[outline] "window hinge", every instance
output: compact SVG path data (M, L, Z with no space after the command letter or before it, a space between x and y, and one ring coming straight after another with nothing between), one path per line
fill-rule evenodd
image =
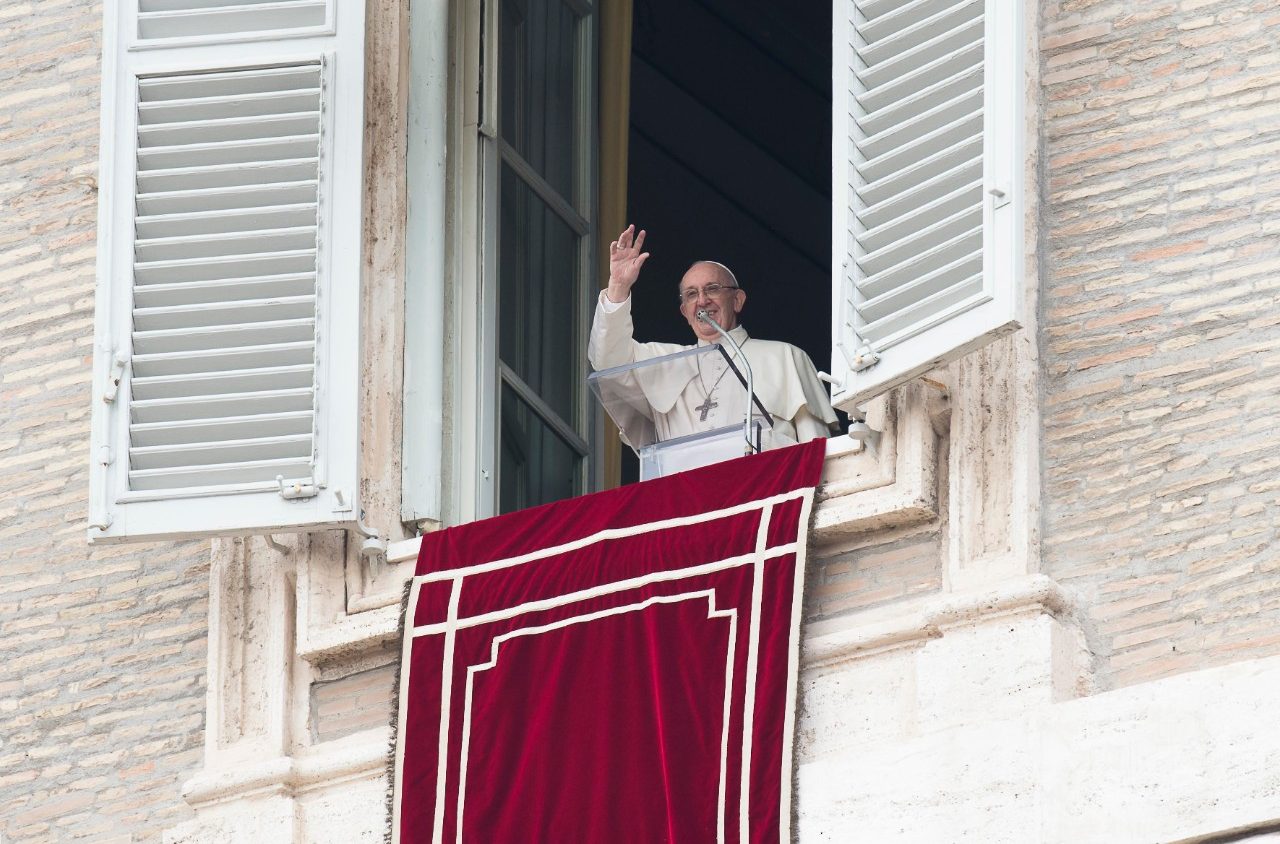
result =
M318 493L318 489L312 477L286 481L281 474L276 476L281 497L286 500L294 500L315 497Z
M1010 192L1007 185L1001 184L991 186L988 190L988 194L992 197L992 205L993 209L998 209L1007 205L1011 202Z

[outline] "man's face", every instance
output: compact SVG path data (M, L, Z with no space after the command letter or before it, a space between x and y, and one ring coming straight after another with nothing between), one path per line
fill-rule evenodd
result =
M715 328L697 318L698 310L704 310L727 331L732 329L738 324L738 315L745 303L746 293L740 289L734 289L732 277L717 266L709 264L698 264L687 271L680 283L681 312L698 338L712 342L718 341L719 336ZM719 285L723 288L715 295L706 291L709 285Z

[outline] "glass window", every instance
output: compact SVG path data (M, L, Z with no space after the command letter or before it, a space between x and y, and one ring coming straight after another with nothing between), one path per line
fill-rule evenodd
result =
M574 329L581 319L578 304L578 239L572 229L547 206L508 166L503 167L501 179L500 259L499 264L499 352L501 360L566 421L575 418L579 362L578 333Z
M573 178L579 145L575 109L578 82L576 78L578 17L573 11L560 0L500 0L500 92L499 133L516 153L558 192L568 198L574 195Z
M489 216L497 235L496 326L498 369L496 450L498 467L497 504L502 513L583 493L586 487L588 448L586 436L584 340L587 292L583 270L590 256L591 212L584 209L589 194L576 176L586 171L588 116L583 114L590 80L580 51L584 32L589 32L590 20L562 0L500 0L498 17L496 174L498 207Z
M501 402L500 509L504 513L574 496L582 492L580 464L581 456L576 449L555 433L529 405L522 401L510 385L503 385Z

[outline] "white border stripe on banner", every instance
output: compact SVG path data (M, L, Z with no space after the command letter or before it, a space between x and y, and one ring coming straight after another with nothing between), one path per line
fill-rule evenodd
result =
M787 687L790 691L787 701L782 738L782 775L787 778L781 783L779 813L780 841L787 842L791 840L791 818L794 735L796 712L796 698L798 694L800 632L803 607L804 578L807 561L807 542L801 543L796 556L793 583L792 620L788 643ZM797 537L804 536L809 526L813 499L811 495L803 498Z
M436 798L432 840L437 842L442 840L445 806L445 793L447 781L448 739L452 702L452 682L454 651L456 631L452 626L445 633L443 648L441 692L441 709L439 739ZM452 622L456 623L461 591L461 577L456 577L452 583L447 617Z
M412 636L435 635L449 631L469 628L516 617L528 613L551 609L648 585L699 576L755 563L796 552L798 543L792 542L759 552L754 552L682 569L671 569L601 585L551 598L542 599L478 615L415 627Z
M583 548L607 540L641 535L673 527L689 526L745 513L799 498L812 493L814 488L809 487L691 516L678 517L625 528L609 528L579 539L509 558L415 576L419 580L425 582L447 580L456 577L466 577L512 567Z
M423 583L452 581L446 622L411 628L412 633L403 638L401 669L392 828L394 840L401 840L404 755L413 643L419 635L444 634L435 814L432 841L442 843L456 636L457 630L542 609L547 609L640 586L725 570L742 565L753 564L752 620L748 640L748 674L745 685L740 836L745 841L749 833L749 794L755 675L758 667L759 619L764 564L768 560L791 553L797 554L788 660L790 691L784 716L783 761L788 767L792 761L800 618L806 551L805 543L815 487L804 488L690 516L677 517L625 528L606 529L573 541L510 558L412 577L406 622L411 624ZM605 541L638 536L674 527L691 526L754 511L762 510L755 552L684 569L656 573L464 619L458 618L463 578L534 562ZM797 499L803 501L797 541L770 548L764 548L774 505ZM722 770L719 794L718 840L724 841L725 831L727 757L733 684L727 681L721 755ZM792 781L785 770L781 790L781 840L789 840ZM464 740L469 743L470 696L468 691ZM732 630L736 638L737 610L729 610ZM649 600L668 602L671 596L660 596ZM725 677L731 679L733 667L730 661ZM731 637L730 660L737 640ZM469 690L474 667L467 672ZM460 798L458 824L461 828L461 803Z
M656 604L673 604L705 597L708 604L708 618L728 618L730 623L726 661L726 675L723 699L724 724L722 730L718 819L719 827L718 842L724 842L724 793L727 776L728 716L731 705L733 682L733 663L736 645L737 609L716 610L714 588L670 596L656 596L639 603L593 612L543 625L512 630L495 637L490 644L490 658L488 662L469 666L465 690L460 767L460 779L458 787L456 843L462 844L462 829L464 813L466 776L469 759L469 748L475 675L481 672L495 667L498 661L500 644L515 638L533 636L574 625L632 612L642 611Z
M755 705L763 582L767 537L774 505L768 504L764 509L758 526L751 598L751 614L749 628L744 707L741 783L739 802L740 830L739 840L746 843L749 839L749 813L750 795L749 790L753 744L754 709ZM794 551L795 543L789 543Z

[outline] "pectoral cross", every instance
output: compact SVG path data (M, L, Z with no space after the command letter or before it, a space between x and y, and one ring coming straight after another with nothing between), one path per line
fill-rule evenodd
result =
M711 396L708 394L702 405L695 406L695 410L700 412L700 421L705 422L707 419L709 412L714 408L718 407L718 402L712 401Z

